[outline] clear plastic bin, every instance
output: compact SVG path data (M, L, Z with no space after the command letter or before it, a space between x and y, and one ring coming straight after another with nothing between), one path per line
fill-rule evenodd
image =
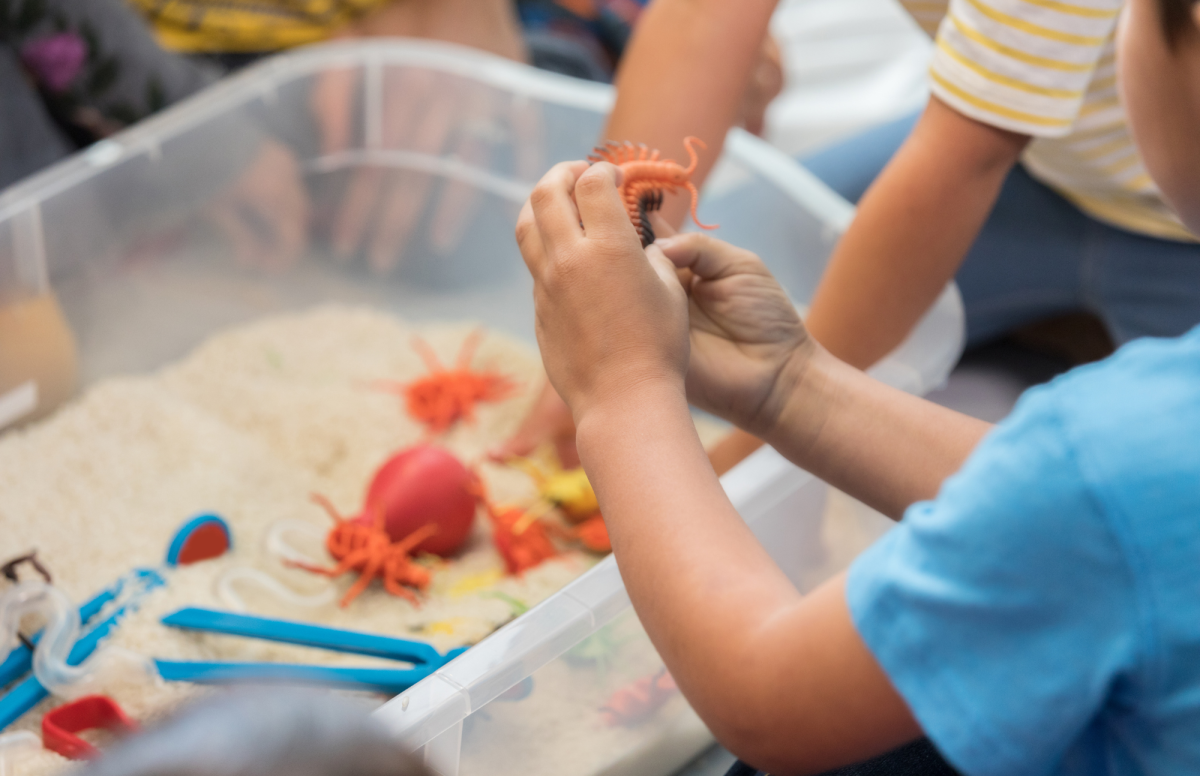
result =
M613 95L609 88L549 74L458 47L418 42L354 43L307 48L259 64L156 117L87 150L0 194L0 427L49 410L73 390L108 375L148 371L179 357L217 329L265 315L331 301L374 305L413 321L472 319L533 343L532 286L511 236L518 209L539 176L557 161L582 158L596 142ZM609 559L381 709L379 717L443 776L503 773L670 773L712 740L683 700L668 692L645 718L607 722L600 710L612 693L660 670L661 663L633 614L614 561ZM703 219L722 224L716 235L761 255L797 301L807 300L852 209L787 157L744 132L734 131L699 206ZM821 538L827 487L768 450L758 452L722 480L734 503L791 578L805 590L837 569ZM962 315L957 293L951 286L907 342L876 369L880 378L914 393L942 381L962 347ZM400 223L411 230L362 243L337 260L339 207L356 200L374 238ZM275 217L294 209L298 192L311 213L300 232L281 230Z

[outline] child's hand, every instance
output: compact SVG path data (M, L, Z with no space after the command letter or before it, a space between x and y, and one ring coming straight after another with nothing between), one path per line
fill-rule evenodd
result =
M675 393L684 402L684 380L688 359L687 298L671 262L657 250L643 251L617 187L621 170L605 162L592 166L580 162L558 164L541 179L522 211L516 230L518 243L535 283L536 331L547 373L556 390L570 406L577 424L588 411L634 400L638 393L655 392L660 396Z
M791 300L756 255L702 234L686 234L660 239L647 253L658 247L677 267L691 271L684 280L690 299L690 362L687 380L688 395L693 403L730 421L742 428L760 435L775 425L789 396L798 388L817 345L808 334Z

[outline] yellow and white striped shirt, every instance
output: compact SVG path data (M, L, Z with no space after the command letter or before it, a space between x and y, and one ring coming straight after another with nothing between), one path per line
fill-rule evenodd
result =
M171 50L191 53L210 52L242 52L263 53L324 40L344 25L375 9L385 6L391 0L128 0L154 28L160 44Z
M1165 202L1145 170L1133 141L1117 94L1114 35L1123 0L899 0L912 16L935 40L935 53L930 70L932 93L963 114L987 124L1035 137L1021 159L1029 172L1095 218L1135 232L1182 241L1196 240Z

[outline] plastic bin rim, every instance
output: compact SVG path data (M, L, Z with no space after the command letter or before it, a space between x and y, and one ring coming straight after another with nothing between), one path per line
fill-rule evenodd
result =
M550 72L461 45L419 39L395 38L381 41L343 41L305 46L271 56L219 81L151 117L83 149L0 192L0 223L11 218L14 214L74 186L113 165L146 152L156 153L159 145L198 124L256 98L269 97L283 82L324 69L339 66L378 66L415 65L460 76L505 89L513 94L606 114L615 99L614 87Z
M258 62L146 120L83 149L44 170L0 192L0 223L77 185L112 166L143 154L157 155L160 144L213 117L257 98L270 99L274 91L289 80L331 67L415 65L468 78L526 97L606 114L615 100L615 89L611 86L544 71L485 52L454 44L416 39L394 39L386 41L350 41L318 44L285 52ZM836 229L846 227L854 209L830 191L792 159L764 141L736 127L727 136L726 151L755 169Z

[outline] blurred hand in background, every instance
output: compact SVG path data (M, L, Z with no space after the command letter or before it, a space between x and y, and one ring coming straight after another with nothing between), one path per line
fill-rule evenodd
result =
M781 49L773 36L767 35L762 43L758 62L754 67L744 95L741 115L738 123L749 132L759 136L764 135L766 111L770 104L783 90L784 82L784 73Z
M299 164L293 152L279 141L269 138L263 141L252 163L216 201L209 211L211 219L228 236L238 261L269 269L283 269L295 263L307 248L311 207Z
M367 152L382 152L373 163L356 168L330 219L328 239L335 258L345 262L362 253L373 271L386 275L399 264L423 214L429 213L430 238L436 252L453 251L472 212L479 188L451 177L436 185L439 176L426 170L442 158L468 167L487 168L496 115L503 109L490 89L480 84L450 81L431 71L410 70L385 74L378 136ZM511 0L398 0L345 27L337 37L415 37L457 43L521 62L527 59L521 31ZM355 134L361 72L354 69L326 72L314 87L311 104L321 132L322 156L329 157L361 147Z

